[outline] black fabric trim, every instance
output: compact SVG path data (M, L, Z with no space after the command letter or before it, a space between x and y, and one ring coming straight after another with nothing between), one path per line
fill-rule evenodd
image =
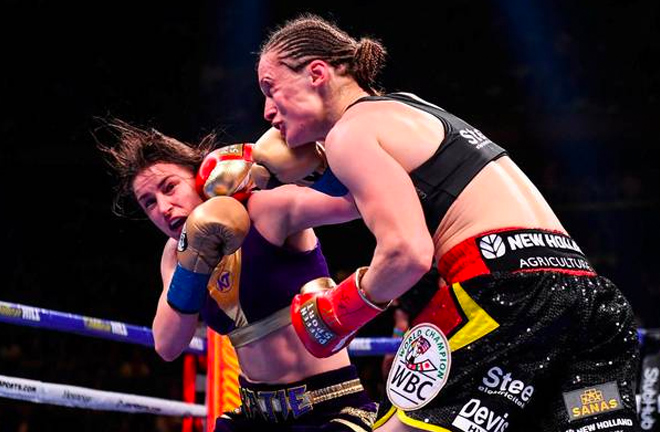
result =
M348 109L360 102L379 101L397 101L413 107L430 114L439 119L445 127L445 138L436 151L429 159L409 174L413 182L422 205L428 229L433 236L446 212L466 186L486 164L507 154L506 150L489 140L477 145L470 143L468 139L462 136L458 130L463 129L476 130L472 126L441 108L417 99L409 94L397 93L380 96L369 96L361 98L351 104Z

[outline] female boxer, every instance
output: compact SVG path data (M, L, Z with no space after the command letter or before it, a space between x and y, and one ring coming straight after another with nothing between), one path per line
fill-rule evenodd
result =
M153 324L156 351L166 360L173 360L187 347L201 318L215 331L228 335L235 347L242 374L240 378L242 406L237 412L227 413L217 420L216 431L290 430L354 431L371 430L376 408L366 394L345 349L326 359L317 359L306 351L290 324L289 306L293 297L305 285L307 290L322 290L332 286L325 260L311 226L353 219L358 215L351 199L332 198L307 188L288 185L269 191L253 192L254 185L249 176L250 162L245 154L253 148L242 144L225 147L208 154L214 139L209 137L196 146L191 146L153 130L144 130L113 119L107 124L118 140L115 146L101 146L119 179L117 199L133 198L157 228L169 237L163 251L161 265L163 287ZM196 181L197 169L212 165L214 169L201 172ZM260 144L271 149L270 134ZM204 191L227 195L208 198Z

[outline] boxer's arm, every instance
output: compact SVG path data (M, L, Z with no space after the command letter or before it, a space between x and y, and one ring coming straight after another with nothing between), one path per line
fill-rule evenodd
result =
M182 313L197 314L202 308L208 294L207 286L211 273L224 256L231 254L239 248L248 232L250 225L249 215L241 203L233 198L220 196L211 198L196 207L188 216L183 226L177 246L177 264L167 291L167 301L172 308Z
M165 361L171 361L177 358L185 349L189 344L196 331L198 320L198 315L182 314L174 310L167 302L167 290L169 286L177 263L176 254L176 248L177 242L173 239L169 239L164 248L161 263L161 273L163 284L163 290L159 298L158 304L152 327L156 351Z
M260 233L273 244L282 245L288 238L304 231L305 229L323 225L344 223L359 218L360 215L351 196L333 197L309 188L292 185L284 185L272 190L261 191L254 193L248 204L249 212L255 226Z
M368 120L363 123L354 123L354 127L335 131L326 139L326 152L329 164L338 178L351 192L358 208L367 226L376 237L377 245L369 268L363 267L332 289L321 292L302 293L294 297L291 308L292 324L298 336L309 352L318 357L326 357L346 346L360 328L384 310L388 302L410 289L431 267L433 258L433 241L426 227L422 209L411 180L401 165L382 149L375 135L360 124L371 124Z
M368 270L361 280L361 287L372 302L381 304L399 296L412 287L432 266L434 245L426 225L421 205L410 177L401 165L381 147L369 119L349 119L335 127L326 140L326 154L330 166L339 180L350 190L366 225L375 236L377 245Z
M239 202L230 197L214 197L197 206L186 219L179 242L169 241L166 246L161 264L161 273L163 278L164 290L159 302L153 328L156 351L166 360L174 360L185 348L194 334L199 312L206 301L208 280L214 268L224 256L232 253L239 248L249 229L250 223L248 213Z

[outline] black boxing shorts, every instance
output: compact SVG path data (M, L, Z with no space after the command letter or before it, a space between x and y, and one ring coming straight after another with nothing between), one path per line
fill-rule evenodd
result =
M430 301L413 320L413 324L432 323L446 335L451 352L451 365L446 384L433 399L417 409L403 410L394 406L387 399L380 407L375 429L395 415L404 423L423 430L460 432L549 431L576 432L600 431L609 432L638 430L634 390L639 358L637 334L632 311L626 299L612 282L596 274L580 249L570 237L556 232L526 229L508 229L485 233L462 242L442 257L438 265L439 271L448 284L440 287ZM408 382L387 382L388 388L399 383L399 389L412 391L419 379L412 380L412 372Z
M286 384L259 384L248 382L244 377L239 377L240 391L242 403L241 408L217 418L215 432L237 432L260 431L274 432L285 431L303 432L320 431L328 432L371 431L376 415L377 406L369 398L361 384L354 366L349 366L313 376L302 381Z

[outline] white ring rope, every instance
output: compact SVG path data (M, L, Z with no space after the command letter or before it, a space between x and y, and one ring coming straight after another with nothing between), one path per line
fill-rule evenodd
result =
M148 413L158 415L205 417L207 413L207 406L144 396L129 394L96 390L81 387L57 384L0 375L0 397L71 407L110 411L119 411L135 413Z

